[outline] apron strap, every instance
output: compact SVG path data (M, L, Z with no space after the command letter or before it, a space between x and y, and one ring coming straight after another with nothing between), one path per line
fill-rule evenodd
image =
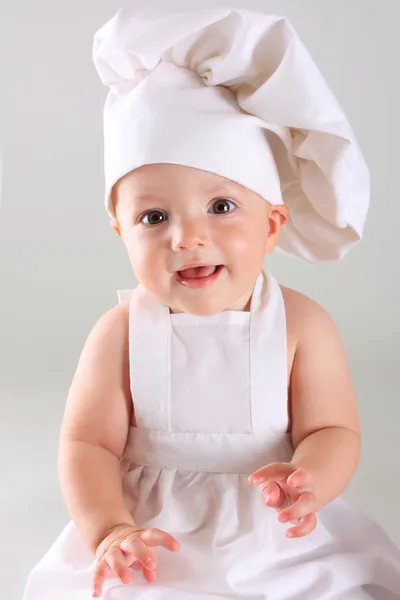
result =
M266 270L258 279L255 287L251 304L250 335L250 376L251 386L252 428L255 433L265 431L266 425L271 429L282 432L286 432L288 427L288 387L286 315L282 292L277 282Z
M132 293L130 306L129 333L130 373L131 390L137 426L142 428L163 432L170 432L170 426L170 324L169 309L145 291L142 287L138 286Z

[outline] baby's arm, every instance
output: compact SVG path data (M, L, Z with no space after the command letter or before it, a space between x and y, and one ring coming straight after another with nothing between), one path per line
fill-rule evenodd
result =
M318 510L341 493L350 481L358 464L360 448L360 433L354 392L344 351L337 329L329 316L318 304L298 294L287 293L284 298L287 304L288 326L295 332L297 344L291 377L292 440L295 450L291 463L297 468L304 468L310 474Z
M122 489L120 462L127 439L132 408L129 381L128 318L129 306L121 304L110 311L100 319L87 339L69 393L60 437L59 456L59 475L62 492L70 515L88 546L93 552L111 529L120 524L135 524L124 503Z

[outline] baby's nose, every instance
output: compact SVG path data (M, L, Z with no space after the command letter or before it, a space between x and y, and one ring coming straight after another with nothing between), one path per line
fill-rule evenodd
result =
M174 251L190 250L194 250L197 248L206 246L210 243L207 227L202 219L196 219L192 219L183 221L175 225L172 238L172 246Z

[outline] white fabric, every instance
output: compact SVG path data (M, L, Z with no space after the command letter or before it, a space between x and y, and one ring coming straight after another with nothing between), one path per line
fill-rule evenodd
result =
M106 202L109 213L114 215L109 195L115 182L132 170L147 163L174 163L210 171L237 182L254 191L275 206L284 202L290 209L290 217L279 242L280 250L311 260L332 260L343 256L361 239L369 203L369 174L349 123L315 64L291 25L285 18L236 9L208 8L194 11L172 13L156 11L122 10L95 34L93 58L102 82L110 88L104 111Z
M287 539L284 534L286 526L279 524L275 510L266 507L260 499L258 491L248 483L248 473L269 462L291 460L292 450L287 428L287 354L284 304L280 288L271 276L262 274L257 281L250 313L228 312L209 317L173 315L139 287L133 292L131 301L130 344L131 383L137 426L131 429L125 453L126 473L123 480L125 500L137 523L144 527L166 529L181 542L180 552L172 554L160 549L157 581L149 585L137 574L134 584L124 585L115 579L107 582L103 597L107 600L388 600L400 599L400 554L384 532L374 523L339 499L320 511L318 529L303 539ZM30 577L24 600L89 600L93 559L71 522ZM199 346L204 351L208 349L198 364Z

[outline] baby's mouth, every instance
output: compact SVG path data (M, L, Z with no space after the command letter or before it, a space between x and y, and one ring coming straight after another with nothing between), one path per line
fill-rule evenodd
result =
M187 288L202 288L211 285L218 278L224 267L223 265L200 265L198 266L192 266L175 272L175 278L180 284Z
M191 267L181 270L177 272L180 277L184 279L195 279L199 278L208 277L214 274L222 265L203 265L205 266Z

